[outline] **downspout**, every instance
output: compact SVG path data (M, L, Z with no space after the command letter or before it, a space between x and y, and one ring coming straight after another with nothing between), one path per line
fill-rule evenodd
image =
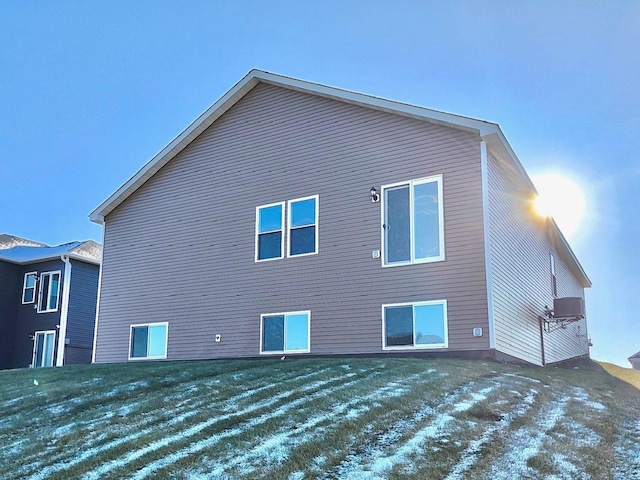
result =
M545 353L544 342L544 327L543 323L544 321L544 317L540 316L538 318L539 322L540 338L541 348L541 352L542 366L546 365Z
M68 256L62 254L61 259L65 264L63 280L63 292L62 296L58 344L56 360L56 366L64 366L64 357L66 342L66 337L70 289L71 275L72 267Z

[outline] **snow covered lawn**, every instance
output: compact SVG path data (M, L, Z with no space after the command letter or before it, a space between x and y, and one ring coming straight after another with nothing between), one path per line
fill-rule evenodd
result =
M571 479L640 479L640 391L610 375L593 362L582 362L579 369L521 367L491 362L397 358L356 359L305 359L199 362L172 362L120 365L103 365L0 372L0 479L194 478L345 479L423 478L438 479L503 479L526 478Z

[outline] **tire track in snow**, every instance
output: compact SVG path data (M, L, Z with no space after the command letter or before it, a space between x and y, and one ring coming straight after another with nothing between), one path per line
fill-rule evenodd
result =
M164 410L161 418L172 417L166 422L159 425L155 423L159 417L157 416L139 423L127 426L127 430L136 432L88 449L84 449L82 454L73 456L65 455L55 459L56 463L42 467L42 463L32 466L29 470L34 473L28 478L35 480L44 480L54 473L67 470L84 462L97 455L150 434L156 433L165 426L175 424L177 418L185 419L198 413L195 409L193 414L189 413L176 417L175 414L181 411L194 409L194 403L184 404L181 410ZM224 401L223 405L229 406L240 400L245 400L256 394L280 385L279 383L272 382L261 387L238 394ZM331 369L327 368L304 375L292 377L281 383L297 382L326 372ZM203 401L195 401L196 405L202 405L211 401L206 397ZM182 396L184 392L175 392L174 396ZM150 428L137 429L152 424ZM41 457L42 453L35 453L36 457ZM230 417L239 414L229 414ZM53 459L47 458L48 463ZM26 474L27 470L19 473Z
M327 388L307 396L302 397L287 403L276 410L248 420L237 426L212 435L205 439L195 442L188 446L173 453L150 463L130 477L137 480L146 478L156 472L173 464L182 459L215 445L224 439L236 436L245 432L272 419L283 415L291 410L309 402L346 388L373 376L379 375L383 372L369 370L365 372L373 372L363 378L350 381L331 388ZM152 450L144 451L143 454L149 453L165 446L163 441L159 441L157 446L153 446ZM238 412L238 416L251 413L257 409L249 407L242 412ZM128 463L142 456L135 453L130 458L126 458ZM310 385L295 391L301 393L312 389ZM347 373L340 378L357 376L357 373ZM285 398L289 396L291 392L287 392L280 397ZM96 478L92 476L84 476L85 480Z

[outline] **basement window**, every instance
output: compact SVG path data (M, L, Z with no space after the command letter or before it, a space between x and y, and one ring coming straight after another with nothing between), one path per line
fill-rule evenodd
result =
M303 311L299 312L293 312L261 315L261 339L260 354L266 354L299 353L308 353L310 350L310 311Z
M163 359L167 357L168 329L168 322L158 323L131 325L130 330L130 339L129 360L138 359Z
M392 266L431 262L444 260L444 236L442 196L442 175L422 179L382 186L383 210L383 242L384 247L383 266Z
M388 350L401 349L444 348L448 347L447 318L447 300L382 305L383 321L383 349Z
M35 302L36 294L37 272L29 272L24 275L23 289L22 296L22 304L30 304Z
M40 284L37 309L37 313L45 313L54 312L58 310L61 271L56 272L45 272L40 275Z

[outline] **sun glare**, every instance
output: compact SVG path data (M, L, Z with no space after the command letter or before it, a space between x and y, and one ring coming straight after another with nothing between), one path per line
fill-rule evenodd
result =
M575 235L580 227L586 213L586 204L585 197L581 188L572 180L564 176L556 174L544 174L531 177L539 195L535 203L535 209L540 215L553 217L565 236L569 238Z

